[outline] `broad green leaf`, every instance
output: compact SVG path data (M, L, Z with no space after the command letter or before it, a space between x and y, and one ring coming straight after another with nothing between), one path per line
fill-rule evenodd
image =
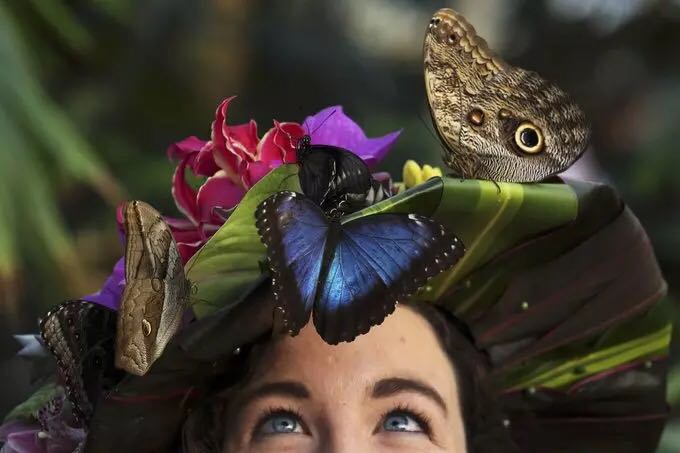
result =
M513 390L527 388L532 386L537 387L561 388L604 371L629 363L667 355L671 337L672 324L668 322L670 309L668 299L658 302L645 316L635 318L602 334L594 346L586 347L580 344L572 344L536 358L519 367L514 368L503 376L499 377L500 387Z
M437 299L449 289L467 275L487 262L496 255L521 241L563 225L573 220L578 212L578 196L568 184L532 184L496 183L479 180L463 180L456 178L445 177L432 179L403 193L356 213L346 220L379 212L404 212L432 216L462 240L466 247L466 253L459 263L430 282L420 296L429 300Z
M670 405L677 408L680 403L680 366L677 365L671 369L668 376L668 381L667 398Z
M438 299L450 288L471 272L483 265L496 255L525 239L530 238L567 223L576 218L578 211L578 199L571 187L566 184L531 184L495 183L488 181L445 178L443 200L433 217L447 227L461 239L466 247L466 253L457 265L432 280L431 285L434 291L426 296L430 299Z
M48 383L37 390L33 395L10 411L4 418L4 422L7 422L17 420L29 420L33 418L35 413L63 391L62 387L54 383Z
M194 312L200 318L223 306L227 306L238 300L241 294L260 274L260 263L265 257L265 249L260 239L255 226L255 211L258 204L276 192L283 190L300 191L296 165L283 165L272 171L248 191L228 220L190 260L186 265L187 277L196 287L196 294L192 297Z

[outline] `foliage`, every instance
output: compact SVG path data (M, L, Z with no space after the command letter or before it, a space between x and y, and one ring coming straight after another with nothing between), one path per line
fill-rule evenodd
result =
M72 239L64 226L53 189L55 177L62 173L65 177L91 185L106 199L112 203L120 198L119 187L106 171L90 145L59 106L45 94L29 56L31 52L11 11L4 3L0 3L0 59L3 63L0 73L0 136L2 140L0 147L0 210L3 220L0 227L0 305L10 309L15 296L19 268L28 263L54 275L56 281L63 280L74 290L81 289L80 280L83 270L74 251ZM74 44L87 42L79 28L66 26L63 31ZM41 5L42 12L61 19L69 16L66 10L55 7L61 2L54 2L53 6Z

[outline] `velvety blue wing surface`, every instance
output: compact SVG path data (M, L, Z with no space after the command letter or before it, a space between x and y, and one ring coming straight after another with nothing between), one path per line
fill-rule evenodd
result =
M267 248L269 266L273 274L273 283L276 301L276 307L282 316L284 325L290 332L297 333L308 321L316 294L329 228L328 222L323 212L310 200L294 192L283 191L273 195L262 202L256 212L256 225L263 242Z
M457 262L464 253L464 247L456 237L446 232L442 226L429 218L415 215L395 214L379 214L360 218L338 226L339 230L333 254L321 283L314 309L314 322L318 332L330 344L353 340L357 335L365 333L374 325L381 323L394 309L397 302L412 294L429 279Z

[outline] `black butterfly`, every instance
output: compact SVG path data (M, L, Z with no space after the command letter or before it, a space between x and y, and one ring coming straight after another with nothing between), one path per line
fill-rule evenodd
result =
M303 193L323 209L326 214L332 217L338 217L353 212L380 201L390 196L389 191L379 182L373 178L369 169L362 159L350 151L339 147L328 145L311 145L311 136L305 135L297 143L297 160L300 168L299 175L300 183Z
M464 253L464 247L456 237L446 232L443 227L428 217L405 214L376 214L348 221L329 219L315 203L301 194L284 191L273 195L259 204L256 215L258 231L267 249L269 265L272 272L276 305L284 325L294 335L307 323L312 312L314 323L321 337L330 344L353 340L357 335L367 332L371 326L381 323L394 309L396 302L412 294L430 278L456 263Z
M86 424L92 415L98 399L103 391L108 390L120 380L125 373L114 367L114 354L117 313L103 306L82 300L71 300L62 303L50 310L40 322L40 331L45 344L56 360L60 376L63 380L74 415L81 422Z

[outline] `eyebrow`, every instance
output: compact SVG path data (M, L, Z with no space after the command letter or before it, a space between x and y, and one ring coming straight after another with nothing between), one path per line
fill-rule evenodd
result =
M383 379L375 383L371 393L372 398L386 398L400 393L407 392L418 393L435 402L447 415L448 411L447 406L441 395L432 387L423 381L413 378L392 377Z
M249 403L255 400L271 396L277 396L290 397L296 399L310 399L310 392L302 383L295 381L277 381L275 382L265 383L249 391L243 396L242 401L245 404Z

